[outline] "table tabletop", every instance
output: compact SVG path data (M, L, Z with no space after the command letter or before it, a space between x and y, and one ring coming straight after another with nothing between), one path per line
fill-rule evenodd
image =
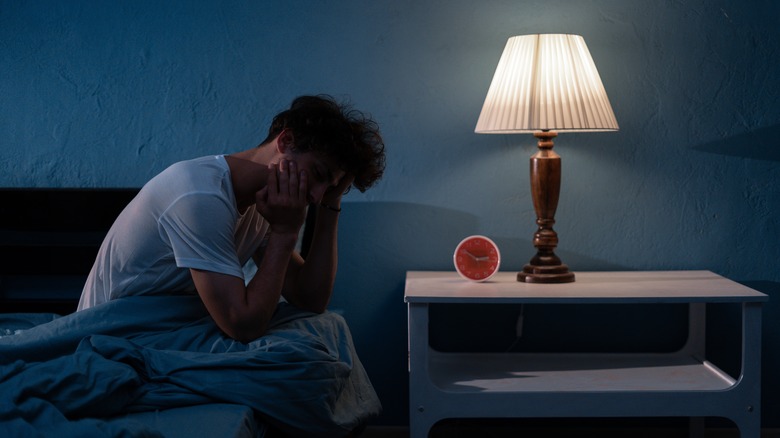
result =
M662 303L699 302L765 302L769 296L712 272L704 270L690 271L624 271L602 272L576 272L576 282L556 284L538 284L518 282L514 272L500 272L486 282L474 282L466 280L453 271L407 271L404 300L408 303L623 303L650 302Z

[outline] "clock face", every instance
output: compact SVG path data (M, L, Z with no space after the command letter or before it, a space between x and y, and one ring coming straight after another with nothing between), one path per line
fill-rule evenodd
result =
M489 279L499 270L500 262L500 253L496 244L490 239L484 236L475 235L467 237L460 242L456 248L453 257L454 264L457 272L463 277L472 281L484 281Z

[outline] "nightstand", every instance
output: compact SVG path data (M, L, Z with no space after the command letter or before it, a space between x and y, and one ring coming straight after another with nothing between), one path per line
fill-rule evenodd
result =
M454 272L407 272L405 292L409 321L410 429L412 438L426 436L433 425L442 419L463 418L626 417L723 417L734 421L743 437L760 437L761 305L769 299L766 295L708 271L594 272L577 272L577 282L562 284L530 284L517 282L514 273L498 273L490 282L476 283L463 280ZM689 306L688 339L682 349L672 353L447 353L431 349L429 342L429 305L437 303L486 304L530 303L567 304L685 303ZM737 303L741 305L742 325L733 329L742 331L742 373L736 379L705 359L705 312L707 303Z

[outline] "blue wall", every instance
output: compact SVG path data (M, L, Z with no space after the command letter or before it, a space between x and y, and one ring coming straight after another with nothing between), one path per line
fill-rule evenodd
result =
M473 130L492 75L507 37L531 33L573 33L583 35L597 64L621 128L617 133L561 134L555 144L564 161L564 179L556 228L562 241L558 253L575 270L709 269L772 295L764 314L764 424L777 427L780 416L780 379L771 373L780 367L780 252L777 213L780 202L780 123L779 2L731 0L633 1L488 0L284 1L0 1L0 187L138 187L173 161L214 153L227 153L251 147L261 140L271 117L299 94L322 93L350 97L355 106L373 114L383 128L389 155L386 177L373 191L348 194L341 243L343 256L334 304L350 321L358 348L385 404L384 425L406 422L406 316L402 296L405 270L450 269L451 250L462 236L478 232L494 237L503 248L505 268L515 271L531 257L534 214L529 196L527 160L536 147L531 136L473 134Z

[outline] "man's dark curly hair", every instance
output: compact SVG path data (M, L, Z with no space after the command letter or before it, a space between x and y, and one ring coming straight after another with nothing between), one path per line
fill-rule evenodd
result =
M374 184L383 175L385 164L384 144L377 123L361 112L353 109L349 105L336 102L331 96L319 95L315 96L300 96L293 101L289 109L282 112L275 116L269 129L268 135L262 144L266 144L286 129L292 133L294 150L301 152L313 152L333 160L346 172L355 176L352 186L363 192Z

